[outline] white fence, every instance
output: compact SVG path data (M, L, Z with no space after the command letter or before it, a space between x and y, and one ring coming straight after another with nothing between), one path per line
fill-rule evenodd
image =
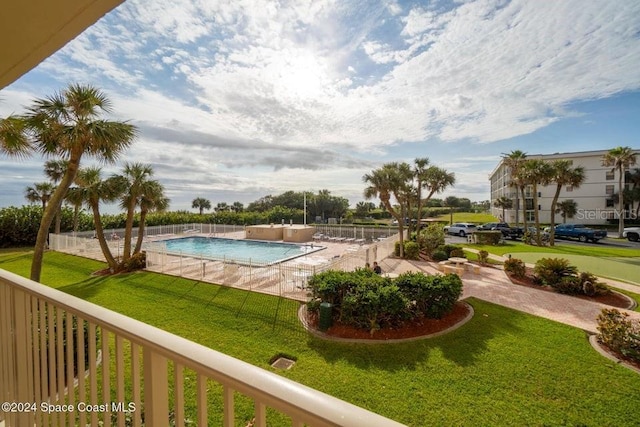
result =
M308 299L306 285L309 277L320 272L332 269L346 271L351 271L376 261L380 262L393 253L397 235L358 246L341 243L332 243L342 248L342 254L333 258L322 261L313 256L303 256L290 261L269 265L256 262L250 259L215 259L189 254L168 252L164 243L154 239L165 237L191 235L223 236L240 238L239 234L233 234L245 229L241 226L212 224L186 224L180 225L149 227L142 249L146 252L147 270L209 282L232 287L305 301ZM80 234L51 234L49 242L51 249L95 259L105 260L97 239L93 238L93 231ZM387 237L388 229L371 229L355 230L332 226L321 226L320 232L326 236L345 237L346 233L357 234L367 240ZM119 257L122 251L124 230L109 230L108 244L113 255ZM110 238L111 234L119 237Z
M35 426L112 425L183 426L192 422L199 426L220 425L227 427L242 425L264 427L268 425L374 427L395 427L398 423L313 389L167 332L6 271L0 269L0 395L4 403L0 412L0 424L8 427ZM238 415L236 402L247 399L253 402L253 413ZM267 407L285 416L275 421L267 415Z

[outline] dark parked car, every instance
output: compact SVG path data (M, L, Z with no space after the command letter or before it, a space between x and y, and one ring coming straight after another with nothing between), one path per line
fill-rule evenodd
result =
M604 230L598 230L589 228L581 224L560 224L555 227L554 235L558 238L575 238L582 242L591 241L595 243L602 239L607 237L607 232Z

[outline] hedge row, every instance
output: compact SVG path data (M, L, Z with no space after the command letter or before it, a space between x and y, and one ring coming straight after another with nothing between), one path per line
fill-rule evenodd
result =
M309 281L309 287L312 293L312 298L308 305L309 312L318 312L321 301L333 304L333 318L341 323L369 330L372 335L380 328L399 327L406 321L421 317L440 318L450 312L462 293L462 281L456 274L428 276L422 273L405 273L394 279L382 277L367 269L359 269L353 272L327 271L313 276Z

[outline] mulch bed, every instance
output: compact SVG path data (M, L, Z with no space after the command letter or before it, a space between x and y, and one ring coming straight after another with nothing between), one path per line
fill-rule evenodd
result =
M631 308L630 305L629 299L621 294L616 292L609 292L609 293L592 297L585 295L570 295L570 296L611 306L618 308L627 309ZM548 286L541 286L535 283L533 279L533 269L527 267L525 277L522 279L517 278L507 273L507 275L513 284L533 288L544 291L556 293L554 289Z
M401 327L392 329L388 328L375 331L373 335L367 330L357 328L353 326L341 324L336 322L324 333L330 336L339 338L354 339L383 340L413 338L432 334L443 331L453 326L466 318L470 310L467 304L459 302L454 305L452 312L440 319L428 319L424 318L408 321ZM318 328L318 313L307 313L309 326L317 330Z

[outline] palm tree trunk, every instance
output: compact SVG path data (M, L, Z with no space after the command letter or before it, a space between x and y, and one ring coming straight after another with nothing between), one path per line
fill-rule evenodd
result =
M404 249L403 245L404 239L403 233L404 234L403 220L393 208L391 205L389 199L385 200L382 200L383 203L388 212L398 221L399 239L400 244L399 251L400 258L404 258Z
M133 223L135 206L135 199L132 199L130 202L127 213L125 228L125 234L123 250L123 261L127 261L131 255L131 244Z
M555 194L551 204L550 221L549 244L550 246L554 246L555 230L555 212L560 192L562 187L561 185L557 185Z
M147 211L141 209L140 218L139 228L138 233L137 240L133 253L133 255L140 253L143 240L144 231L145 227L145 223Z
M618 199L619 215L619 226L618 228L619 236L618 236L621 240L623 237L624 225L624 200L623 187L624 169L621 164L619 167L619 192L618 196L619 200Z
M421 228L422 210L423 205L421 195L421 191L422 183L418 181L417 196L418 200L417 213L417 230L419 234Z
M55 224L55 229L54 233L56 234L60 234L61 222L62 216L61 211L59 208L57 212L56 211Z
M520 189L522 200L522 204L523 204L522 208L523 216L523 222L524 232L527 232L527 225L526 206L525 191L525 187L521 185Z
M100 247L107 262L111 271L113 272L117 271L118 264L111 252L107 242L104 235L104 231L100 216L98 204L96 203L91 203L94 219L96 230L96 236L99 242Z
M534 213L534 217L536 229L536 242L537 246L541 246L541 239L539 225L539 214L538 205L537 188L537 184L533 184L533 195Z
M30 274L30 279L37 282L40 282L44 252L48 237L49 229L53 220L58 207L62 204L63 199L74 180L78 170L82 152L81 150L76 150L71 153L67 169L63 177L53 193L46 208L43 210L43 214L36 239Z
M79 211L80 207L77 205L74 206L73 223L73 232L76 233L78 229L79 215Z

